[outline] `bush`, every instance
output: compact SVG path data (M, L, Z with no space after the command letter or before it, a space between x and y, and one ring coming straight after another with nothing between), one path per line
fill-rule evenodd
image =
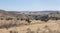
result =
M41 31L39 27L36 32L39 33L41 33L39 32Z
M11 33L19 33L16 31L8 31Z
M27 32L25 33L35 33L33 30L32 32L30 28L27 28Z

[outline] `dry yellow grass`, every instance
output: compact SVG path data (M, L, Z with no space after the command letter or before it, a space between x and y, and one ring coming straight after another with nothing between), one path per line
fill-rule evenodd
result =
M12 27L8 29L8 30L4 28L5 29L0 29L0 33L10 33L8 32L12 30L13 31L17 31L19 33L26 33L27 29L28 28L32 29L31 30L36 32L37 29L40 28L42 32L43 31L48 29L44 28L47 24L48 28L49 28L53 31L54 30L59 30L60 32L60 25L59 24L60 20L56 21L57 20L49 20L48 22L44 22L37 20L39 21L34 20L30 20L33 22L29 25L25 25L16 27Z

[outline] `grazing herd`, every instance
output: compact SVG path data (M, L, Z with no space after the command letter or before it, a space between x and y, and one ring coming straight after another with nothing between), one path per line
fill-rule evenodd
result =
M39 19L36 20L40 20L45 22L48 22L51 18L48 17L48 16L44 16ZM16 20L21 20L21 21L25 20L28 24L31 24L31 20L29 18L25 19L20 18L22 19L17 18ZM15 25L8 24L10 25L6 25L0 26L0 28L4 27L4 28L8 29L8 27L15 26ZM7 18L4 20L13 20L13 18ZM55 17L54 16L55 20L59 20L60 19ZM3 20L3 18L0 19ZM53 19L53 18L52 17L52 19Z
M56 17L52 18L54 17L43 16L34 20L40 20L46 22L50 20L50 19L54 20L52 19L57 20L58 20L60 19ZM25 19L20 18L22 19L17 18L16 20L20 20L23 21L23 20L28 21L26 22L30 24L31 22L29 18ZM13 20L15 18L7 18L4 20ZM5 18L0 18L2 20Z

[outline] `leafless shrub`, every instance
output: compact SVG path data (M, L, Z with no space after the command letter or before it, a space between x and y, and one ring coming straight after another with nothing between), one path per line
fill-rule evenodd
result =
M56 30L52 30L49 28L48 27L46 24L45 29L47 29L43 31L39 28L38 27L36 31L33 31L29 28L27 28L27 32L25 33L60 33L60 31Z
M45 27L43 27L47 30L49 31L45 33L52 33L52 31L47 25ZM43 32L45 32L44 30Z
M8 31L11 33L19 33L16 31Z
M46 26L45 24L44 28L48 28L47 24Z
M11 20L6 22L5 20L4 24L2 21L0 24L0 28L4 28L9 29L7 28L13 27L18 25L17 22L18 24L17 20Z
M35 33L33 30L32 32L30 28L27 28L27 32L25 33Z
M42 33L39 31L41 31L39 27L36 32L38 33Z
M0 20L3 20L3 18L0 18Z

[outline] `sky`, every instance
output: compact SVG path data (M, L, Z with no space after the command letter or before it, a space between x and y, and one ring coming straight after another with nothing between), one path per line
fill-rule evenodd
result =
M60 0L0 0L0 9L11 11L35 11L48 10L60 10Z

